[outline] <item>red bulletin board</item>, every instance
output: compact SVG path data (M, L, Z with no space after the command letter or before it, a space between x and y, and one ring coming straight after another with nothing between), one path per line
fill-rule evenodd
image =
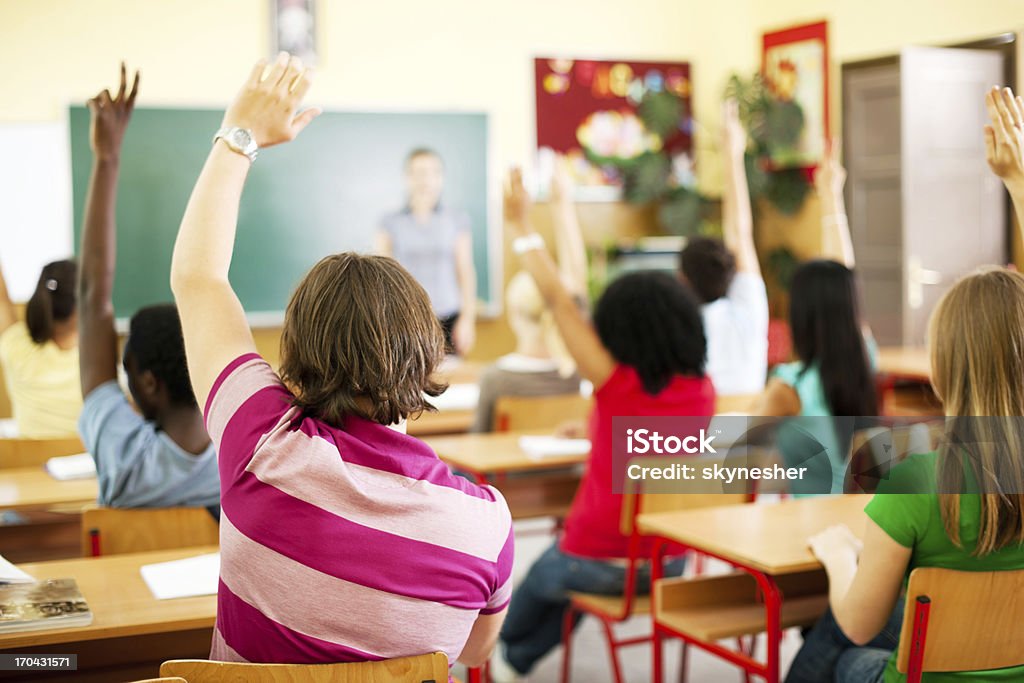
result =
M584 159L580 137L593 129L588 123L600 120L603 144L612 149L632 149L644 135L636 131L636 107L647 90L669 90L682 97L687 113L691 112L691 69L687 62L669 62L586 60L576 60L560 58L535 58L535 83L537 146L541 154L555 152L569 156L578 181L585 185L618 185L618 179L606 170L594 168ZM685 155L687 164L692 158L692 119L687 114L677 132L661 143L674 157Z
M805 120L804 131L799 146L800 166L816 166L824 156L826 142L830 137L828 31L827 22L820 22L797 26L764 34L762 40L762 73L775 94L780 98L795 100L802 108Z

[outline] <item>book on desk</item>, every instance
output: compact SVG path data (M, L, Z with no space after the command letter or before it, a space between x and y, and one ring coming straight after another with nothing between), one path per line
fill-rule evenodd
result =
M68 578L44 580L30 583L14 583L0 584L0 633L86 626L92 623L93 615L75 580Z

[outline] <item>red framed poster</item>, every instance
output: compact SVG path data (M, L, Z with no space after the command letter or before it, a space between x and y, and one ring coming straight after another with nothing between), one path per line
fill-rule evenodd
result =
M567 156L577 186L586 192L587 188L612 188L611 196L617 195L621 180L612 168L591 163L583 148L599 157L630 159L649 151L667 150L672 157L674 171L678 177L692 176L691 72L689 63L618 60L579 60L560 58L535 58L536 125L538 156L538 168L541 184L545 185L556 153ZM685 112L676 131L664 140L646 130L636 110L647 91L675 93L682 100Z
M816 166L824 156L826 142L830 136L828 35L827 22L822 21L763 34L762 43L762 74L775 95L781 99L794 101L801 106L804 116L804 129L797 147L794 166Z

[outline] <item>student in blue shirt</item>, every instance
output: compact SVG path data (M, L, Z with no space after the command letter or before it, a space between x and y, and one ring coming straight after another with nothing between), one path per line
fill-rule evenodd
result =
M143 308L132 318L122 361L137 413L117 384L117 339L112 298L116 245L115 212L121 145L134 105L138 87L138 73L129 93L125 68L122 63L120 88L115 97L105 90L88 102L91 115L91 147L94 155L83 224L79 289L79 348L81 384L84 403L78 425L82 440L96 462L99 484L99 504L116 507L218 506L219 484L216 456L191 387L177 309L171 304Z
M787 465L808 467L809 475L792 486L795 495L838 493L843 491L849 441L858 420L837 417L863 418L877 416L878 410L873 364L877 354L871 332L862 324L854 272L855 260L843 198L845 172L837 157L838 151L833 143L828 156L817 170L815 181L822 208L823 258L806 262L798 268L791 282L789 320L796 360L776 367L752 414L761 416L794 417L779 428L778 445Z

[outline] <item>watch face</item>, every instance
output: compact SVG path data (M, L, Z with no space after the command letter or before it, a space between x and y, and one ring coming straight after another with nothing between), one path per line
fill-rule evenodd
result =
M238 128L232 131L231 135L232 141L239 149L246 149L251 145L253 141L251 136L247 130Z

